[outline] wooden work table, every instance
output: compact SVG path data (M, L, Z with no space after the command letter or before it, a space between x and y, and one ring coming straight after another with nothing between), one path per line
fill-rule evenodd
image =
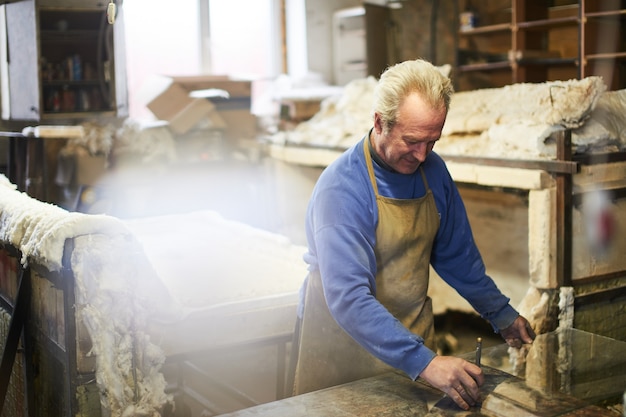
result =
M462 410L441 392L422 382L414 382L400 374L389 373L322 390L285 399L223 415L222 417L358 417L391 416L395 417L424 416L509 416L517 415L550 417L555 416L615 416L605 409L587 404L573 397L557 395L543 396L536 391L527 388L523 380L492 368L484 367L486 381L482 388L484 402L468 411Z
M538 336L528 352L525 378L515 376L502 369L510 369L508 347L504 344L482 349L482 361L485 381L481 388L483 402L469 411L462 411L449 397L420 380L414 382L402 374L392 372L338 386L277 401L222 415L223 417L348 417L471 416L509 417L518 416L557 417L616 416L615 412L593 404L610 404L626 390L626 360L620 356L626 346L625 342L573 329L563 329ZM473 362L476 354L471 352L460 357Z

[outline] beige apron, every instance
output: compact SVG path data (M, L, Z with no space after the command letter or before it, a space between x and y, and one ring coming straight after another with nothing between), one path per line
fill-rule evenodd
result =
M376 232L376 243L375 250L378 271L376 277L376 297L386 308L412 332L421 336L428 347L434 348L434 330L431 300L427 295L429 271L429 261L433 241L439 226L439 218L433 195L428 186L424 172L420 169L426 190L425 196L415 199L393 199L379 195L367 141L364 145L365 158L371 183L376 196L379 220ZM319 271L309 275L304 304L304 311L299 333L298 360L295 373L294 394L300 394L373 376L393 369L370 354L340 328L329 312L324 296Z

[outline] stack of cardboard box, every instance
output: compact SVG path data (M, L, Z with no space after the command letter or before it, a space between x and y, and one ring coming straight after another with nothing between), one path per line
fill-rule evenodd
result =
M227 76L200 75L196 76L187 76L165 77L162 81L159 91L147 105L148 109L160 120L167 121L170 129L181 144L185 142L196 142L204 139L213 140L218 136L227 141L234 144L239 141L255 139L258 133L257 118L251 111L252 85L251 80L241 80L233 79Z

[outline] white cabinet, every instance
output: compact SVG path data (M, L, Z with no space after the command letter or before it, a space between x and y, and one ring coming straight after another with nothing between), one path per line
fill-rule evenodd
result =
M367 77L367 71L366 34L365 9L362 7L355 7L336 11L333 16L333 44L334 72L335 84L340 85L344 85L355 79Z
M117 15L113 26L108 23L106 13L108 1L75 1L26 0L1 6L5 15L2 24L2 33L6 38L0 47L1 53L0 67L2 78L2 119L7 120L44 121L51 124L56 120L79 120L94 117L125 117L128 113L124 44L123 9L120 2L117 7Z

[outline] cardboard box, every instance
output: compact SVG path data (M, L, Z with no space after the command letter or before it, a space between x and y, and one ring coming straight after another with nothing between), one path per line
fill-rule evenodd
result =
M164 120L168 120L170 129L175 133L180 134L186 133L194 127L201 119L206 119L211 120L210 127L220 129L225 127L224 121L216 114L214 105L209 101L205 99L191 99L188 103L172 116Z
M154 98L146 105L150 110L158 119L168 121L176 117L179 112L184 109L193 102L193 98L189 97L189 92L179 85L174 83L170 83Z
M105 155L90 155L87 151L76 154L76 183L84 185L96 185L99 181L107 172L107 159Z
M321 105L321 100L299 100L292 99L288 100L283 100L280 102L281 110L280 114L283 120L300 122L308 120L320 111Z
M183 76L179 77L162 77L149 87L153 92L153 98L148 102L147 107L157 118L168 122L171 129L174 133L183 134L189 131L201 121L205 122L205 126L225 130L226 136L236 138L242 134L247 138L256 136L257 122L256 117L251 114L251 104L252 82L248 80L233 80L225 76ZM228 92L228 98L219 98L211 99L190 97L190 92L210 89L222 90Z
M226 91L231 98L246 97L250 98L252 95L252 82L249 80L237 80L231 79L227 76L202 75L200 76L183 76L171 77L172 82L179 85L189 92L193 91L209 89L220 89Z
M218 112L221 117L224 121L226 125L225 132L225 137L236 140L243 139L251 139L256 137L258 132L258 121L256 116L245 110L223 110Z

